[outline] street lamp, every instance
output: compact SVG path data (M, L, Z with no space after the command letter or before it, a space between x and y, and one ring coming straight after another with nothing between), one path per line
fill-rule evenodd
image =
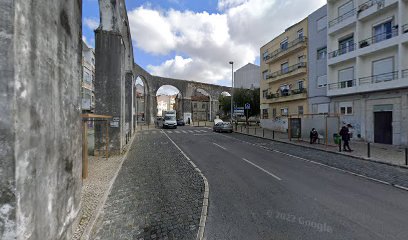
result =
M231 92L230 96L231 94L231 125L233 121L233 92L234 84L233 65L233 61L230 61L229 64L231 64L232 68L232 79Z

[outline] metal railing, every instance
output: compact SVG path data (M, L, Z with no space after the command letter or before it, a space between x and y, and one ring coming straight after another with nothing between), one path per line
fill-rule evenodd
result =
M359 83L360 85L377 83L379 82L390 81L398 79L398 71L393 71L395 72L392 72L381 74L371 76L367 77L359 78Z
M331 52L329 53L328 54L329 59L332 58L337 57L342 55L356 50L356 44L352 44L352 45L345 47L339 49Z
M329 22L329 27L332 27L345 20L355 15L356 14L356 10L355 8L346 13L334 19Z
M381 3L384 7L385 1L383 0L370 0L360 5L359 6L357 12L358 13L360 13L366 10L376 4L380 5Z
M395 26L394 26L391 32L387 32L375 35L369 38L363 40L359 42L359 47L362 48L369 46L376 43L381 42L394 37L398 36L398 28Z
M288 74L297 70L301 68L306 68L307 64L306 62L302 62L297 64L296 64L284 69L271 73L266 75L266 79L274 78L280 76L287 74Z
M350 80L348 80L335 83L332 83L328 85L328 87L330 90L333 89L337 89L348 88L356 86L356 80L354 79Z
M293 95L297 95L300 94L305 93L307 92L306 88L299 88L301 89L285 90L280 90L279 93L271 94L267 95L267 99L271 99L285 97Z
M408 69L402 70L402 71L401 75L402 73L402 78L406 78L407 77L408 79Z
M303 36L302 37L298 37L298 38L288 43L288 46L285 48L280 48L270 53L264 57L264 61L275 58L278 55L283 52L289 51L291 48L301 43L307 42L307 37Z
M408 24L406 24L402 26L402 32L403 34L408 33Z

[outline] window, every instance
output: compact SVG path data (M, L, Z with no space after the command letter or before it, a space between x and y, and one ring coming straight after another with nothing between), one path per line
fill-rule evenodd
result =
M289 69L289 65L288 62L284 62L286 63L281 64L281 69L282 73L288 73Z
M290 88L288 84L283 84L285 85L281 85L280 88L280 92L282 96L288 96L289 94L289 90Z
M339 104L340 108L340 114L345 115L352 115L353 113L353 103L351 102L342 102Z
M329 111L329 103L321 103L323 104L318 104L317 107L317 113L320 114L328 113Z
M300 63L304 62L305 56L306 55L301 55L303 56L298 56L298 63Z
M318 32L325 29L326 27L327 29L327 16L325 16L317 20L317 30Z
M262 95L264 99L266 99L268 94L268 90L263 90Z
M265 51L263 54L263 58L265 61L268 55L268 51Z
M318 76L317 79L317 84L319 88L327 86L327 75L321 75L323 76Z
M288 108L281 108L281 116L288 116Z
M280 46L282 50L286 50L288 47L288 38L287 38L281 42L280 45Z
M349 52L354 51L354 37L353 35L346 38L342 38L344 39L339 40L339 55L345 54L345 53Z
M326 59L327 53L327 47L323 47L325 48L318 49L317 52L317 60Z
M389 80L393 80L394 77L392 73L394 70L394 59L395 58L392 57L388 58L375 61L373 61L372 66L372 70L373 80L376 82L386 81Z
M299 90L305 89L304 88L304 81L303 80L299 80L297 83L297 86Z
M354 67L349 67L351 68L348 68L341 70L338 71L338 80L340 84L340 88L345 88L354 86Z
M266 70L267 71L263 71L262 74L264 80L267 80L267 75L268 71Z
M194 103L193 106L195 108L197 108L197 103Z
M268 119L268 109L262 109L262 118L264 119Z
M204 102L202 105L202 109L205 109L206 108L206 104Z
M354 6L353 1L349 1L338 8L338 16L342 16L348 13L354 9Z
M277 114L276 108L273 108L273 113L272 111L273 118L276 118Z
M298 38L301 39L302 39L304 35L303 30L304 29L300 29L297 33Z
M383 41L387 39L392 38L392 20L389 20L389 21L379 24L373 27L373 34L374 36L373 43L375 43Z
M303 106L298 106L298 113L299 115L303 115L304 114L304 110Z

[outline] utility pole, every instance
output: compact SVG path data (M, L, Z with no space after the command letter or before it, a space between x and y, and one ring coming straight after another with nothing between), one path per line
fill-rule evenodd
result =
M230 61L229 64L231 64L232 68L232 76L231 81L232 79L231 90L231 112L230 110L231 114L231 125L233 122L233 97L234 81L234 76L233 65L233 61Z

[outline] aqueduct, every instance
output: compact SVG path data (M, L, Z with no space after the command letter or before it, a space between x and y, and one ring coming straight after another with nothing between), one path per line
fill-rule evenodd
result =
M156 94L157 90L162 86L169 85L176 87L180 92L182 97L181 104L181 117L186 120L191 114L191 96L193 96L197 89L201 89L205 91L209 94L211 106L217 106L218 99L222 92L230 92L231 88L227 87L191 81L154 76L150 74L140 66L134 62L133 49L127 13L124 0L99 0L100 12L100 25L95 31L95 53L96 65L95 92L96 100L95 113L100 114L113 116L118 125L111 125L109 132L110 140L109 147L111 152L120 152L126 143L126 136L132 135L136 125L135 112L135 83L138 76L143 82L146 90L145 107L145 118L147 123L153 123L157 113L156 109L157 105ZM217 112L216 107L211 108L210 116L214 118ZM104 144L97 139L103 139L96 134L96 145Z

